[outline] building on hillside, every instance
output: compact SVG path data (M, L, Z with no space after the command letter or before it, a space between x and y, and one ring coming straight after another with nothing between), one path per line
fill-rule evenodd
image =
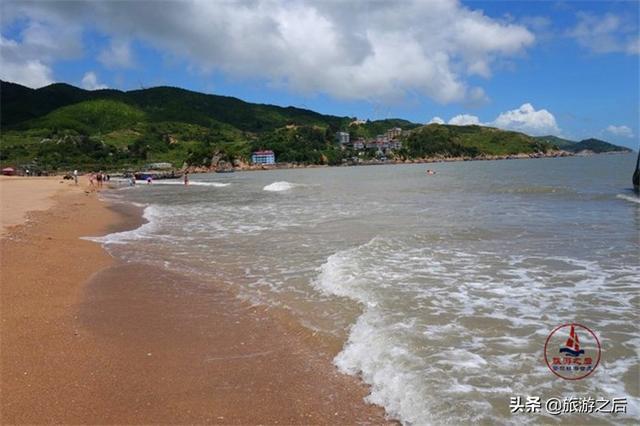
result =
M402 142L399 140L395 139L389 142L389 148L393 150L398 150L402 148Z
M350 134L347 132L337 132L336 135L336 140L339 144L344 145L345 145L349 144L350 138Z
M259 151L252 152L251 160L253 164L275 164L275 153L271 150L263 150Z
M365 145L366 141L364 138L360 137L353 142L353 149L356 150L361 150L365 148Z
M377 144L375 140L368 139L365 143L365 148L368 149L375 149L377 148Z
M394 139L402 135L402 129L398 127L395 127L388 130L387 129L386 135L388 139Z

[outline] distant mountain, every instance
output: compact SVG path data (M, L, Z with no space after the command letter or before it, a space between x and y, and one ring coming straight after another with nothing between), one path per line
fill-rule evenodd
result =
M382 155L377 148L355 149L338 145L335 136L337 131L349 132L352 139L361 138L369 140L394 128L402 128L402 148L384 152L387 158L401 160L430 157L479 157L545 153L560 147L576 151L588 149L598 152L605 150L625 150L601 141L589 140L578 143L553 137L536 138L520 133L479 126L423 125L400 119L361 121L354 118L321 114L307 109L248 103L236 98L200 93L173 87L158 87L133 91L105 90L90 91L60 83L37 89L32 89L12 83L0 82L0 163L15 165L31 163L47 169L112 169L138 167L146 162L172 162L177 168L185 164L196 166L210 166L212 161L247 162L253 150L268 149L275 151L277 161L310 164L340 164L358 159L369 160Z
M576 143L573 149L574 152L587 151L591 151L595 153L618 152L631 152L632 150L626 147L616 145L597 139L593 138L589 138Z
M414 157L436 156L444 154L457 157L462 156L498 156L524 154L543 153L554 149L553 144L540 140L519 132L507 131L495 128L476 125L459 126L433 123L416 129L406 138L406 147Z
M545 136L536 137L536 139L544 141L555 145L558 149L567 150L571 151L576 142L566 139L555 136L549 135Z
M66 84L58 83L38 89L32 89L12 83L1 82L2 114L0 120L3 129L12 128L19 124L44 115L61 107L89 100L106 99L127 103L146 112L149 120L154 122L169 121L177 121L204 126L217 122L227 123L241 130L255 132L275 129L289 124L306 125L332 125L338 127L344 122L349 122L350 118L324 115L305 109L248 103L236 98L200 93L172 87L159 87L125 92L116 90L104 90L88 91Z
M549 135L547 136L536 137L536 139L550 143L556 146L560 149L576 153L582 151L590 151L595 153L618 152L631 152L631 149L621 146L616 145L594 138L587 139L577 142Z

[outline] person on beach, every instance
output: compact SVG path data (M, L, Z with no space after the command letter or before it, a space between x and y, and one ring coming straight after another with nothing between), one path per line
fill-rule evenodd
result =
M189 184L189 178L188 176L189 172L187 170L184 174L184 184L187 185Z
M93 173L92 172L89 176L89 180L90 186L92 190L95 188L95 184L94 182L95 178L95 174Z
M135 186L136 184L135 176L131 176L129 183L130 186Z
M101 171L97 173L96 178L98 188L102 188L102 184L103 176Z
M76 185L78 185L78 173L77 168L75 171L74 169L73 176L75 184Z

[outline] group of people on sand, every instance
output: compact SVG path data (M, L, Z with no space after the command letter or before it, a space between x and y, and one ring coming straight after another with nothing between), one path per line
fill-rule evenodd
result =
M106 182L110 181L110 175L106 174L101 171L100 171L96 173L91 173L89 176L89 180L90 186L92 189L99 189L103 187L104 182Z

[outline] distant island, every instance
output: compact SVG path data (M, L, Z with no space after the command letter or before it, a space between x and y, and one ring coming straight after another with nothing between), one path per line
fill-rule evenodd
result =
M365 121L356 118L326 115L300 108L248 103L236 98L199 93L172 87L158 87L131 91L105 90L90 91L60 83L34 89L7 82L0 82L1 165L53 171L77 169L86 170L133 170L151 162L166 162L177 168L208 170L223 166L241 169L265 167L251 162L254 152L272 152L277 163L289 166L373 164L388 162L441 161L574 155L580 153L629 152L630 150L595 138L576 142L553 136L534 137L522 133L475 125L459 126L440 124L421 125L400 119Z

